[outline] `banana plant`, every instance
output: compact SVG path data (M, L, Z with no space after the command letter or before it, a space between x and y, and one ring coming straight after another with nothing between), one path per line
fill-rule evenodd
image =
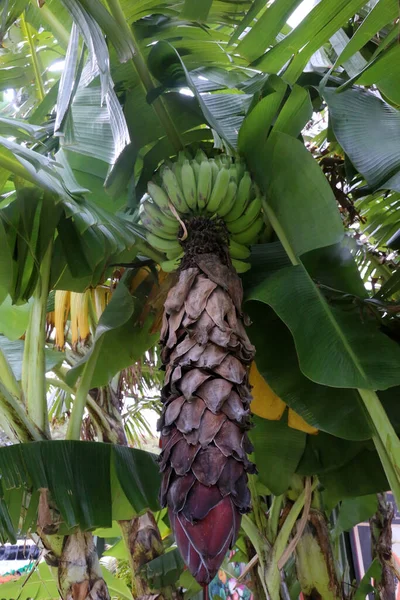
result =
M386 243L396 223L396 197L376 196L381 189L396 193L398 158L381 110L395 127L398 111L396 1L380 0L373 7L360 0L322 0L295 26L292 19L299 2L177 2L173 6L152 2L133 6L123 1L50 0L41 8L22 2L8 2L3 11L2 36L12 41L12 26L20 27L25 40L15 48L15 56L29 62L36 83L26 105L5 104L6 116L0 122L0 162L3 191L1 221L7 243L2 246L1 290L11 312L15 303L31 302L20 384L4 352L2 362L4 428L14 441L49 438L45 380L45 315L49 289L79 293L106 281L115 265L130 266L136 261L169 273L170 288L159 333L166 376L161 394L162 482L160 501L168 506L171 524L184 559L202 586L209 583L238 534L241 515L250 509L252 461L256 463L261 484L278 497L287 492L295 474L324 487L334 500L391 489L399 502L400 492L396 397L400 361L395 312L387 310L398 288L386 272L389 288L376 311L369 310L372 298L361 277L363 267L349 243L342 207L332 171L327 178L304 144L313 112L330 117L329 142L346 164L347 193L353 200L365 180L375 196L364 203L385 223L379 243ZM66 437L78 440L89 391L100 381L106 386L116 374L113 349L134 335L140 347L149 330L146 321L133 328L134 306L128 288L133 273L129 270L114 292L116 313L106 307L90 351L68 374L67 385L77 386ZM249 435L250 366L256 352L257 369L280 402L275 420L256 417ZM262 572L262 587L271 598L278 599L281 561L306 498L305 490L290 521L277 532L271 569ZM39 34L44 29L66 58L59 82L53 82L40 58ZM63 596L78 583L81 597L97 594L96 576L88 572L77 583L63 575ZM369 107L378 133L369 135L373 152L353 132L368 132L358 119ZM0 61L1 77L6 78L13 52L10 44ZM76 539L92 551L84 519ZM299 558L299 580L306 594L309 583ZM377 107L366 88L375 85L382 97ZM341 103L351 97L349 115ZM371 243L378 228L370 224ZM18 95L25 83L18 79Z

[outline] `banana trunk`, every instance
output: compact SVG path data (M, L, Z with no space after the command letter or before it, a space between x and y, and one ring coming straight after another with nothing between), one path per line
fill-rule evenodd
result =
M200 216L187 221L188 239L182 243L185 252L181 264L178 283L170 291L166 301L161 334L162 358L166 370L165 383L162 391L163 411L159 426L161 433L161 448L160 466L163 476L160 498L163 506L168 506L170 519L178 547L191 572L200 584L207 585L217 572L227 551L236 542L242 514L250 510L250 495L247 485L247 473L255 471L246 454L253 451L246 432L250 425L249 408L251 398L248 376L249 366L254 358L254 350L245 331L242 309L242 284L231 263L227 244L226 229L217 222Z
M324 514L317 510L311 509L306 526L295 551L297 577L300 584L304 600L315 600L319 599L328 600L344 600L342 587L337 577L327 524Z

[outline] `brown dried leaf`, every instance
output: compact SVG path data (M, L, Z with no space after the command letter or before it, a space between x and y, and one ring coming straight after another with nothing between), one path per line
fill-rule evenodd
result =
M215 438L214 442L216 445L225 456L233 456L243 460L246 456L242 446L242 442L243 434L238 426L231 421L227 420L223 425Z
M199 429L200 433L199 438L199 442L203 448L207 446L211 443L226 419L226 415L219 413L215 414L208 410L205 410L200 425Z
M220 286L229 293L239 313L241 313L241 307L243 299L243 290L241 280L234 270L226 265L223 265L215 254L201 254L195 259L200 268L209 278Z
M243 419L249 415L249 410L245 410L242 402L239 395L233 390L228 398L223 405L221 410L230 420L239 422L240 424Z
M232 383L229 382L223 379L212 379L202 384L197 391L197 395L203 399L208 409L215 413L219 412L223 404L230 394L232 389Z
M180 388L182 393L185 397L188 400L192 398L195 392L206 380L210 378L210 374L208 374L196 368L186 372L183 376L180 382Z
M168 326L169 324L168 337L166 344L167 348L172 348L176 345L177 341L177 333L181 324L185 312L184 305L179 312L175 312L170 316Z
M203 352L197 360L196 365L197 367L202 368L214 369L219 365L220 365L228 353L228 351L214 344L208 344L205 348Z
M190 319L197 320L205 309L208 299L217 286L213 281L200 275L196 280L194 285L191 289L185 301L185 309L186 313Z
M199 272L197 268L188 268L180 273L178 282L169 292L164 305L166 312L170 314L181 310L194 281Z
M217 326L223 331L227 329L228 325L232 329L236 329L236 325L237 321L236 316L236 311L232 301L229 297L227 293L220 288L216 288L208 300L206 307L206 311ZM225 321L225 317L227 317L227 322Z
M246 370L242 364L237 358L230 354L226 356L226 357L219 366L214 369L215 373L228 380L238 384L242 383L246 375Z
M168 406L165 411L164 420L165 426L170 426L178 417L180 413L183 404L184 404L185 400L184 396L180 396L172 401Z
M221 453L219 449L211 445L199 451L192 465L192 470L199 482L206 486L210 486L216 484L224 468L227 461L227 457Z
M188 433L194 429L198 429L204 412L206 408L204 401L197 397L196 396L193 400L185 402L180 412L179 417L176 422L176 428L183 433Z
M175 444L172 450L170 460L171 464L177 475L183 476L189 471L196 456L200 449L200 446L188 445L184 439L182 439L176 444Z

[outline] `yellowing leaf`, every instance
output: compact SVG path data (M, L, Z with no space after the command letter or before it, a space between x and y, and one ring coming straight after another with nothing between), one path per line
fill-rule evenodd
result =
M279 420L282 416L286 408L286 404L277 396L259 372L254 361L253 362L250 369L250 375L249 380L252 387L252 391L253 399L251 403L251 411L256 415L265 419L272 420Z
M302 431L306 433L315 435L318 433L318 429L310 425L297 413L293 409L289 408L288 421L288 426L295 429Z

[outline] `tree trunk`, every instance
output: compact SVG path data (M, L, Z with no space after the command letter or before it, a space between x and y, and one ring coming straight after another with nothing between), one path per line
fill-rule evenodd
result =
M166 367L165 383L162 391L163 413L160 421L162 453L160 463L163 474L161 501L163 506L168 505L170 520L180 552L193 575L202 586L208 584L217 572L227 551L236 541L242 514L250 509L250 495L247 485L247 472L254 472L254 467L245 455L253 450L245 430L249 428L249 405L251 397L248 381L248 370L254 356L254 350L245 331L242 310L242 283L232 266L226 244L227 234L223 223L203 217L194 217L185 223L188 233L187 241L182 242L185 253L181 263L178 283L170 291L166 300L161 334L162 360Z
M130 562L133 576L134 594L136 598L153 595L154 591L150 587L146 579L141 572L142 567L147 563L164 553L164 549L160 533L153 515L149 510L146 514L136 517L130 521L121 521L119 522L127 548L129 552ZM162 598L161 594L157 594L157 597Z
M304 600L343 600L344 598L342 587L338 579L335 567L333 554L330 542L330 537L325 515L316 509L310 509L307 524L295 550L296 558L296 568L297 574Z
M395 599L396 581L391 565L392 561L392 522L394 515L394 507L386 502L385 494L378 494L378 509L374 516L370 519L371 545L372 559L377 558L381 564L382 570L382 576L380 582L377 582L376 586L378 590L380 600L391 600Z

